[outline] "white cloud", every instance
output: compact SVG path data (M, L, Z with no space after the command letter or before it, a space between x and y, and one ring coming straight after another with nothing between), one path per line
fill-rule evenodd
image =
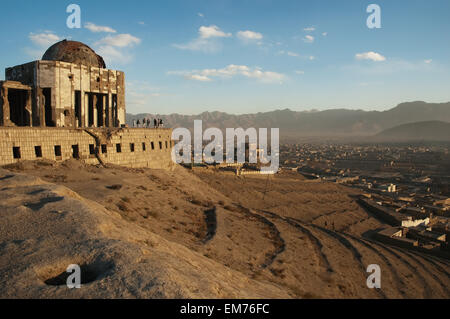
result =
M308 35L306 35L304 39L305 42L309 43L313 43L315 39L314 36Z
M202 18L204 18L204 14L202 13L198 13L198 16Z
M315 60L315 56L308 56L299 54L295 52L289 51L288 51L281 50L276 53L278 55L286 55L292 57L296 57L304 59L313 60Z
M29 39L36 45L42 48L46 48L52 45L61 40L61 38L57 35L49 31L45 31L47 32L37 34L31 33L29 35Z
M126 64L132 61L133 57L127 52L123 52L120 50L112 46L105 45L103 46L96 47L96 53L103 57L108 63L114 62L115 63Z
M276 53L279 55L287 55L293 57L300 57L300 54L290 51L287 51L281 50Z
M369 52L361 53L356 54L355 57L357 60L369 60L377 62L381 62L386 60L386 58L380 54L372 51Z
M258 67L253 68L243 65L235 65L231 64L224 68L220 69L208 69L188 71L172 71L167 74L174 75L183 75L186 79L198 81L207 82L213 81L213 77L222 78L231 78L235 76L243 76L249 78L256 79L262 82L267 83L281 83L285 79L285 75L280 73L269 71L265 71Z
M212 80L212 79L204 75L196 74L186 74L185 77L186 79L191 80L199 81L204 82L211 82Z
M103 32L110 33L116 33L116 29L115 31L113 28L106 26L102 26L96 25L93 23L89 22L85 24L85 28L95 33Z
M105 37L96 43L96 45L104 45L123 48L126 47L130 47L141 43L141 39L140 39L129 34L119 34L115 36L109 36Z
M305 74L305 72L301 70L296 70L295 73L301 75Z
M145 26L145 22L143 21L139 21L138 24L144 26Z
M316 28L314 27L307 27L303 29L304 31L308 32L312 32L316 30Z
M323 31L322 36L327 36L328 34L328 32L324 32Z
M112 36L110 35L103 38L94 44L97 53L103 57L108 63L115 62L115 63L126 64L132 61L133 56L128 49L136 45L141 43L141 39L140 39L129 34L117 34L119 35Z
M233 35L230 33L226 33L220 29L220 28L215 25L210 25L212 26L201 26L199 29L199 36L204 39L219 37L221 38L224 37L230 37Z
M423 61L425 62L423 63L430 64L434 61L432 59L428 59Z
M30 41L33 43L34 47L31 48L29 47L24 48L24 50L28 56L35 60L41 59L44 53L49 47L57 42L62 40L62 38L51 31L44 31L40 33L30 33L29 36Z
M253 40L259 40L263 39L263 35L261 33L248 30L244 31L240 31L237 33L237 37L242 40L246 41Z
M181 50L200 51L207 53L211 53L219 51L222 47L221 43L218 42L214 40L203 39L201 38L197 38L186 44L173 44L174 47Z
M223 32L218 26L213 25L208 27L206 26L201 26L198 31L199 36L195 39L191 41L186 44L173 44L174 47L183 50L198 51L202 51L207 53L211 53L219 51L222 47L221 43L216 40L219 38L224 38L231 37L233 34Z

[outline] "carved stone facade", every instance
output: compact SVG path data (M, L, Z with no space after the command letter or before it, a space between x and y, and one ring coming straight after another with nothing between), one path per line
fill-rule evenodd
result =
M171 129L126 128L125 85L125 76L123 72L107 69L103 59L87 46L79 42L63 40L50 47L41 60L5 69L5 81L0 81L0 166L16 163L25 160L38 160L43 159L61 161L73 158L81 160L89 164L113 164L131 167L168 168L173 167L171 152L173 145Z
M90 48L78 42L70 41L63 41L51 47L43 57L47 59L65 59L65 61L41 60L9 68L5 72L5 81L0 81L0 126L17 126L62 127L72 128L85 127L120 127L125 124L125 76L123 72L104 68L103 59L95 54ZM98 66L92 63L98 59Z

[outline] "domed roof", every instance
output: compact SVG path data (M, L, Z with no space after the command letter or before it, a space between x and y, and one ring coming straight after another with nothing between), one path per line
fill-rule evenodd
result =
M42 58L42 60L51 61L59 61L89 66L102 68L106 68L106 65L102 57L96 54L95 51L88 46L80 42L63 40L51 46L45 53Z

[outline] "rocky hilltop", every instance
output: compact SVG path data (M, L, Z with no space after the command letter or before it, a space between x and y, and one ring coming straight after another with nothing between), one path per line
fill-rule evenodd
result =
M42 161L18 163L0 170L0 298L7 298L450 298L449 261L381 244L367 237L368 232L386 225L360 207L352 197L357 191L332 183L307 180L295 172L284 172L274 177L251 176L239 179L234 174L207 169L187 170L178 166L172 171L89 166L73 161L59 163ZM65 285L65 270L70 263L82 266L82 289L69 290ZM371 290L366 287L367 267L371 264L379 264L382 270L382 290Z

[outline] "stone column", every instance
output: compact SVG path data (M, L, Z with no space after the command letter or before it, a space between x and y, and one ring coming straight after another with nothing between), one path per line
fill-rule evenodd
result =
M85 98L84 91L82 90L80 90L80 123L79 127L84 127L85 125Z
M1 88L1 92L0 94L2 99L3 119L3 125L6 126L13 126L11 121L10 120L10 107L8 97L8 89L7 87L3 87Z
M98 98L96 94L93 94L93 127L98 127L98 115L97 104Z
M84 127L88 127L89 125L89 93L88 95L85 91L83 96L84 102L83 107L84 113L82 125Z
M106 96L104 95L101 96L102 100L102 126L105 127L106 127L106 113L107 111Z
M32 108L31 91L32 90L28 90L27 93L25 111L26 109L27 114L25 114L26 117L30 127L34 126L33 125L33 119L32 114L33 116Z
M107 113L108 123L108 127L114 127L112 112L113 113L112 97L111 93L108 93L107 98Z
M4 126L4 111L3 113L4 107L4 102L3 87L0 87L0 126Z
M39 122L41 127L45 127L46 126L45 115L45 97L41 88L38 88L37 91L38 108L39 116Z

